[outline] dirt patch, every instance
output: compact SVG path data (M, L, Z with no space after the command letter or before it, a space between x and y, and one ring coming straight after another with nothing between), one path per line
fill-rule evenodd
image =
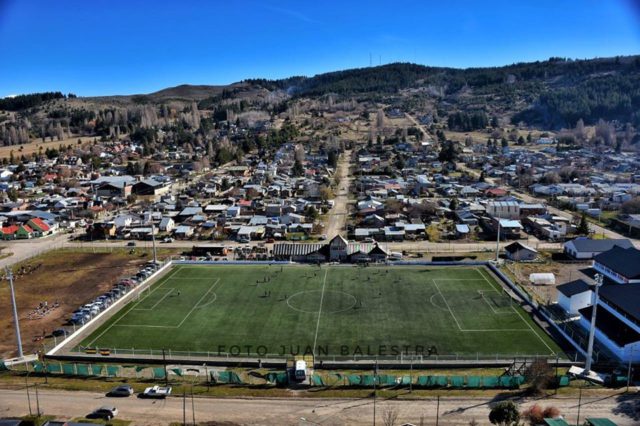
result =
M14 268L16 296L22 335L24 354L32 353L41 348L42 342L35 339L45 334L49 336L52 331L65 323L71 312L100 294L108 291L118 279L137 270L149 258L136 255L130 255L125 252L101 253L54 251L32 259ZM16 352L15 337L11 309L10 294L7 282L3 279L0 283L0 358L14 356ZM33 313L45 301L48 306L47 313L41 316ZM58 308L52 308L57 302Z
M557 296L555 287L568 282L579 279L588 280L584 272L589 269L589 263L585 262L565 263L555 262L545 258L545 261L540 263L514 263L508 267L511 272L517 279L519 283L523 286L531 293L535 295L539 302L552 302L556 300ZM529 276L533 273L554 273L556 280L556 285L532 285L529 280Z

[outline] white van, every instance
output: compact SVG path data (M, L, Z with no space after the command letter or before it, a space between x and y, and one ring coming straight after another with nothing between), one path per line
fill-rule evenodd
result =
M306 377L306 362L303 360L299 360L297 361L296 361L294 373L295 380L300 381L304 381Z

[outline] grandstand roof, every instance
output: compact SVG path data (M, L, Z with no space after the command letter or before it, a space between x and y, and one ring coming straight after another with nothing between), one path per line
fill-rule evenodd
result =
M635 319L635 321L640 323L640 285L636 284L621 285L619 284L604 285L599 291L599 296L608 303Z
M640 341L640 334L605 308L601 308L597 310L596 321L596 327L605 334L605 335L619 346L622 347L630 343L634 343ZM591 320L593 309L592 305L579 310L579 312L587 321Z
M615 245L612 249L598 255L593 260L627 278L636 278L640 277L640 250L635 249L634 247L624 248Z

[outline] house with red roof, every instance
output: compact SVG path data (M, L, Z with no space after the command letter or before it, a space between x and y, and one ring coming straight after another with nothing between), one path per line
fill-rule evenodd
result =
M34 232L34 236L39 237L50 234L52 231L50 226L40 218L33 218L27 222L27 226L29 226Z
M34 232L32 228L28 225L9 225L11 226L2 227L1 230L2 235L2 239L6 240L21 239L29 239L34 237Z

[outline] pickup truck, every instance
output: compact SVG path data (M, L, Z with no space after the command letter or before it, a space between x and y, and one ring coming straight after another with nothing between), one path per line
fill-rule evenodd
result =
M163 387L155 385L156 386L149 387L145 389L141 396L144 398L150 398L163 399L171 394L172 388L170 387Z

